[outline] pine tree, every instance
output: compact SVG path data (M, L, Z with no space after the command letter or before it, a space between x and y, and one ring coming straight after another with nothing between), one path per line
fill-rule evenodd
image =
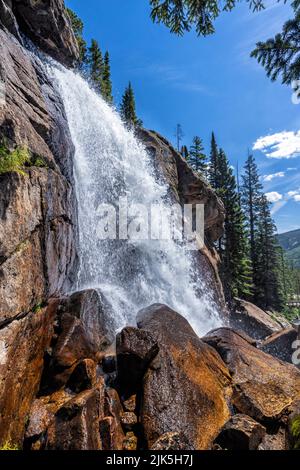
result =
M175 134L174 135L176 139L177 150L179 153L180 149L180 144L184 136L184 133L181 124L178 123L176 126L175 130Z
M193 169L205 175L207 170L207 164L206 162L207 158L203 151L204 151L204 147L203 146L202 141L199 136L195 136L193 139L193 143L190 149L189 153L190 157L189 162Z
M136 112L136 108L134 92L130 81L129 84L124 93L120 109L120 113L123 120L129 128L132 128L142 126L142 122L137 116Z
M181 148L181 152L180 152L183 158L188 162L189 162L189 160L190 156L189 151L186 145L183 145Z
M90 77L94 86L96 90L100 93L102 92L103 83L103 79L104 63L102 53L98 43L95 39L92 39L91 44L89 48L88 59Z
M251 294L252 284L252 279L250 263L248 256L248 244L245 226L245 218L241 206L239 194L237 192L237 186L235 176L224 151L220 148L218 159L219 178L218 183L219 187L215 189L217 193L222 200L225 208L225 219L224 234L219 243L219 252L221 259L221 271L224 284L228 289L227 297L232 298L236 297L249 298Z
M211 185L213 189L217 189L221 187L220 180L219 155L219 152L214 133L212 133L211 142L210 160L208 172L208 178Z
M269 78L273 81L277 79L281 74L282 84L291 84L293 80L298 80L300 76L300 13L299 2L295 1L293 4L295 11L295 17L284 24L282 31L273 38L269 39L265 42L258 42L255 49L251 54L251 56L256 58L262 65L265 69Z
M82 21L75 12L70 9L71 8L66 8L66 10L69 16L74 34L77 41L78 46L79 50L79 68L83 68L86 62L87 58L87 46L86 42L83 38L83 33L84 25Z
M110 59L109 54L110 53L106 52L104 57L104 61L102 79L102 95L105 100L110 104L113 102L112 91L111 73L110 68Z
M257 166L253 155L248 155L245 165L245 173L242 178L243 183L241 189L241 195L242 207L243 207L247 222L247 227L249 238L250 257L253 275L253 285L257 285L258 282L256 278L257 270L257 258L256 235L259 213L261 209L262 185L261 185Z
M150 0L150 4L152 8L151 17L154 22L163 23L169 28L171 32L181 36L186 32L190 31L194 27L196 30L197 34L205 36L211 34L215 31L214 22L222 11L231 11L238 2L235 0L225 0L221 4L214 0ZM256 11L263 8L263 0L248 0L248 4L251 10Z
M276 238L276 227L270 213L269 203L265 195L261 195L259 203L259 208L256 238L256 248L257 254L255 280L255 302L261 307L266 310L275 310L280 311L284 306L284 296L280 282L280 277L279 250Z

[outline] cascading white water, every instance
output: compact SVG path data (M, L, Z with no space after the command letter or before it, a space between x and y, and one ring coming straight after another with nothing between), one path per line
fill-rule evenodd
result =
M57 81L64 104L71 134L75 147L74 170L79 216L79 249L80 267L77 289L94 288L101 290L109 302L115 328L135 324L136 313L141 309L154 303L165 303L186 317L197 333L201 335L220 324L217 308L201 274L196 272L188 251L184 245L169 240L167 250L164 242L149 240L132 241L114 240L99 240L97 229L99 218L98 206L102 203L117 204L120 195L126 195L129 202L147 205L158 203L166 205L167 186L156 180L152 161L142 144L135 138L134 134L126 129L116 111L110 107L92 90L87 82L78 74L59 66L53 65L52 72ZM200 285L206 294L196 295Z

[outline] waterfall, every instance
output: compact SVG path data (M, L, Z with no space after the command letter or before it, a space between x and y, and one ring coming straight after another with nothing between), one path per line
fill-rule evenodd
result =
M151 159L144 147L131 131L127 130L116 111L106 104L80 75L57 65L51 65L51 73L57 82L65 108L72 139L75 147L74 173L79 216L79 251L80 265L77 289L98 288L108 301L110 313L116 329L129 325L135 325L135 317L139 310L154 303L166 304L183 315L200 336L209 330L220 325L219 315L211 293L200 273L196 271L189 252L184 244L171 240L166 244L157 240L100 240L97 230L100 221L99 204L111 204L115 206L120 196L126 196L128 201L148 206L152 204L161 204L165 207L169 204L167 198L167 188L164 183L157 181ZM200 285L202 294L198 295Z

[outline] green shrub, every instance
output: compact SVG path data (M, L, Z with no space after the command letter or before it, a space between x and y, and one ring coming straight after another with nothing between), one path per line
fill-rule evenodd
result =
M44 159L40 156L36 156L36 157L32 159L31 165L35 167L42 168L47 168L48 166Z
M17 451L21 449L18 446L18 445L11 443L11 441L7 441L1 446L0 447L0 451Z
M295 443L294 449L300 449L300 416L296 416L292 421L291 426L291 434Z
M24 147L24 148L20 147L10 152L5 145L1 143L0 148L0 175L11 172L16 172L20 174L25 175L24 167L30 162L30 155L28 149Z

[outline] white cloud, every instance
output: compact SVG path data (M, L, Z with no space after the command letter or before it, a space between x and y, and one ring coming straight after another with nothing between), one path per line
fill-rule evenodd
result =
M274 178L278 178L286 176L284 172L278 172L274 174L265 175L263 176L263 180L266 182L271 182Z
M292 198L300 193L298 192L300 191L290 191L286 194L291 198Z
M253 150L260 150L269 158L274 158L278 159L285 158L294 158L300 155L300 131L296 132L288 131L282 131L274 134L261 137L254 143Z
M300 194L298 194L294 196L294 200L297 202L300 202Z
M295 171L298 169L294 167L290 167L286 169L288 170L286 171Z
M274 203L275 203L282 200L283 199L283 195L275 191L273 192L266 193L266 196L269 202Z

